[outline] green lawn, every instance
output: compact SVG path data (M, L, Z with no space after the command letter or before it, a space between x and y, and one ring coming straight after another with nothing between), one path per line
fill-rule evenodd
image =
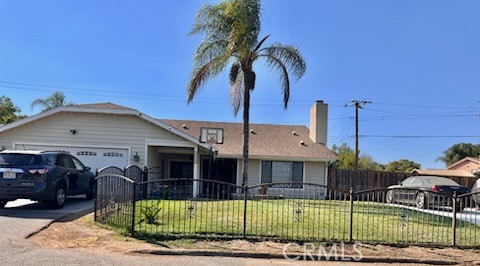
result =
M349 201L335 200L313 200L278 199L274 200L251 200L247 201L246 222L246 237L302 241L347 241L349 236ZM196 236L243 237L244 213L244 202L240 200L198 201L177 200L145 200L136 202L135 229L136 234L152 237L184 236L189 237ZM451 245L452 232L452 218L445 217L392 206L381 203L363 202L355 202L353 216L353 240L366 243L419 244ZM480 227L470 223L457 221L457 245L480 246ZM148 223L145 218L149 211L154 218L154 223Z

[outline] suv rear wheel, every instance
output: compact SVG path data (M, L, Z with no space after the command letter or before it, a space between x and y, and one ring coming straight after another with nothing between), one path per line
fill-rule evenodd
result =
M61 184L56 187L53 199L52 199L51 203L54 208L56 208L60 209L64 207L66 199L66 190L64 185L62 184Z

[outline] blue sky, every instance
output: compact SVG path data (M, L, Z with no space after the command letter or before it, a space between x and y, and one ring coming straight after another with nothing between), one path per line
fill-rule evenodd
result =
M419 1L348 0L263 0L262 35L271 34L269 41L297 45L307 61L307 72L301 80L292 82L289 109L283 110L278 77L260 64L255 65L257 84L252 96L251 121L259 123L308 124L309 109L315 100L324 100L330 105L329 145L345 142L354 147L354 109L343 105L354 99L373 101L360 112L360 141L360 150L382 163L404 158L420 162L423 167L444 167L436 159L451 145L461 142L479 143L480 137L468 138L461 136L480 136L480 109L478 87L480 83L480 1L423 0ZM230 121L241 121L241 116L235 117L229 105L227 72L208 83L192 104L186 105L186 86L191 70L191 58L201 38L188 36L196 11L206 2L195 0L159 1L0 1L0 94L8 96L28 115L39 113L38 109L31 110L30 104L34 99L47 96L57 89L63 91L69 100L78 103L104 102L108 101L135 108L152 116L160 118Z

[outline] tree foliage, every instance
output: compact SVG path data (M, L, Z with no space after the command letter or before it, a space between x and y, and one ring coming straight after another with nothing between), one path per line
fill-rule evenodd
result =
M66 101L66 97L63 92L57 91L51 95L45 98L40 98L35 100L31 103L31 107L32 109L36 106L41 106L42 108L42 112L43 112L59 107L64 106L73 105L74 103Z
M457 143L459 144L455 144L443 152L443 156L437 158L437 161L442 161L444 162L446 166L450 165L464 158L469 156L472 157L476 157L480 156L480 144L474 145L476 144L468 143Z
M15 106L10 98L5 96L1 96L0 99L0 125L4 125L18 120L26 117L26 115L21 115L21 109L16 106Z
M422 168L420 164L410 160L406 159L401 159L399 160L393 161L388 163L385 167L386 172L387 171L394 172L402 172L409 173L413 170Z
M337 155L338 159L335 165L340 169L350 170L354 170L355 162L355 153L353 149L349 147L346 143L339 146L333 145L332 149ZM358 169L361 170L371 170L380 171L384 169L383 165L373 160L371 156L367 154L362 154L359 156Z
M269 37L268 35L259 40L261 25L261 7L260 0L225 0L213 5L209 4L202 7L198 12L190 34L201 35L204 39L197 48L193 60L193 68L187 91L189 104L208 80L218 75L230 64L229 78L230 82L230 100L235 116L243 105L243 132L244 136L243 159L243 182L247 183L248 173L249 114L250 100L250 94L255 87L256 75L253 69L253 63L261 59L270 68L279 74L281 83L281 89L283 96L284 108L287 109L290 92L290 74L298 79L302 77L307 69L305 61L296 47L277 43L265 47L265 43Z

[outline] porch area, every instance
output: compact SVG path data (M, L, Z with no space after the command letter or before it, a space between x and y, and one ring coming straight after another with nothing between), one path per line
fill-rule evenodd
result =
M154 183L149 186L148 190L151 195L166 198L186 199L197 198L208 198L218 193L225 194L229 194L236 191L217 191L221 187L209 182L192 182L199 179L211 180L233 184L237 184L237 159L231 159L215 158L215 154L213 150L209 150L190 143L159 143L149 142L146 148L148 175L147 181L166 179L179 179L178 184L170 187L159 183Z

